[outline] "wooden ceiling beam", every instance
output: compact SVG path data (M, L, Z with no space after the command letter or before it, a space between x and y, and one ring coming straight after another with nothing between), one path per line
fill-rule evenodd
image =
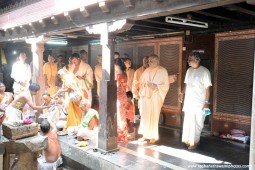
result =
M87 7L81 7L80 10L81 14L85 17L89 17L90 15L90 14L86 8Z
M39 20L40 25L44 28L46 27L46 25L45 20L41 19L42 20Z
M229 6L224 6L224 8L230 11L236 11L246 14L253 16L255 16L255 12L247 9L245 9L236 5L227 5Z
M4 30L0 30L0 33L2 37L5 37L5 31Z
M57 27L51 22L47 23L47 27L44 28L40 27L36 27L36 36L45 34L49 34L61 31L71 30L78 27L80 28L84 28L87 26L105 22L109 22L113 20L120 20L124 18L128 18L132 20L142 20L151 18L178 14L193 11L198 11L210 8L226 5L243 2L247 1L245 0L193 0L194 1L186 0L181 1L179 0L173 0L169 1L165 0L160 3L152 0L148 1L142 0L134 0L136 5L132 8L128 8L123 5L123 1L117 1L119 2L108 0L107 3L111 4L115 8L110 8L111 12L106 15L102 15L102 10L95 5L90 7L90 17L85 17L81 15L80 11L75 10L71 12L74 17L75 15L75 22L66 22L66 19L59 18L59 23ZM8 41L12 39L26 37L34 34L30 30L28 34L24 34L9 36L7 33L5 37L0 38L0 42ZM21 20L26 17L27 20L31 20L31 18L35 16L24 15L26 16L21 16ZM39 13L42 11L36 11ZM26 23L21 22L25 25Z
M238 22L238 20L231 18L218 15L206 12L202 11L192 11L195 13L207 16L220 19L225 20L231 21L234 22Z
M123 2L125 6L126 7L131 8L129 7L134 7L134 2L131 0L123 0Z
M36 29L33 23L30 23L28 24L32 31L32 32L36 32Z
M255 0L246 0L247 4L255 5Z
M56 25L60 23L59 22L56 16L52 16L51 18L52 22Z
M10 36L13 34L13 30L11 28L6 30Z
M28 33L29 30L27 26L20 26L21 33L22 32Z

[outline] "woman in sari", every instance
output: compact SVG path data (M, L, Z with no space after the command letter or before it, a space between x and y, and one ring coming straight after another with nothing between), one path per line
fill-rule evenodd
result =
M118 58L116 59L115 60L115 75L117 82L117 129L118 137L117 141L120 142L127 142L127 136L128 132L127 130L126 111L125 104L127 100L126 91L127 81L127 77L125 73L125 69L126 69L123 61L119 58Z

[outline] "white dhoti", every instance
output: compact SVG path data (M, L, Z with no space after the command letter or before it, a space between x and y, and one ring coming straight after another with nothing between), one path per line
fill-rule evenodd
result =
M14 125L18 123L20 123L20 122L22 119L22 111L15 108L10 105L6 108L5 115L6 113L6 121L10 124Z
M42 156L37 159L38 165L38 169L41 170L56 170L58 166L61 166L59 165L63 164L62 157L60 156L56 162L51 162L53 163L46 162L45 158L46 157Z
M202 108L198 109L192 109L189 111L185 111L183 126L182 138L182 142L191 146L192 146L198 143L200 140L201 133L204 126L205 115L203 112Z

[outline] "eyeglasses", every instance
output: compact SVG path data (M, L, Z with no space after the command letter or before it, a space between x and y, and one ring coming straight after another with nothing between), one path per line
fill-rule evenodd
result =
M197 61L196 60L192 59L187 59L187 62Z

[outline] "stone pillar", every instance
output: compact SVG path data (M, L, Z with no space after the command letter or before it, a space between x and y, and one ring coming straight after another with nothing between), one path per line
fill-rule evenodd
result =
M3 145L4 143L6 153L4 155L4 169L19 170L27 169L32 170L37 170L37 159L38 151L41 151L47 148L48 142L48 138L45 136L38 135L36 136L31 137L15 140L9 140L3 137L2 136Z
M99 110L99 126L98 145L98 149L103 152L112 152L117 150L117 125L116 102L117 97L116 90L117 92L114 72L114 60L112 56L111 58L111 51L110 47L108 43L108 24L103 24L104 28L101 28L101 40L103 61L102 62L102 80L100 86Z
M48 40L43 37L39 37L37 38L31 38L26 40L27 43L31 44L32 58L33 65L32 72L32 82L40 85L40 90L39 90L34 98L34 102L38 105L42 103L41 96L43 94L45 87L43 75L43 58L44 46L44 42Z

